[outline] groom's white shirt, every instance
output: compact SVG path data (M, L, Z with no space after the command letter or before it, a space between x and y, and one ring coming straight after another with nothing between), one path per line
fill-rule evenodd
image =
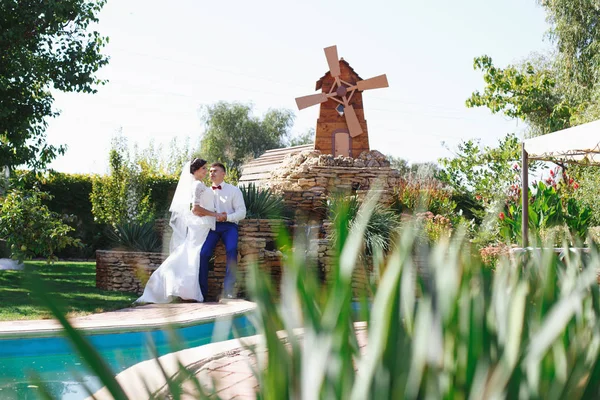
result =
M227 222L232 222L237 224L240 220L244 219L246 214L246 208L240 188L224 182L220 184L221 189L213 189L215 204L215 212L219 213L223 212L227 213Z

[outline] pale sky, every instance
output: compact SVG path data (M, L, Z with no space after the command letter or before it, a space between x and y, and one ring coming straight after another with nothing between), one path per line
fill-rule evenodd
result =
M291 1L259 0L252 1L156 0L109 0L99 16L98 30L111 39L104 52L112 58L98 75L109 80L95 95L57 93L55 106L62 111L62 115L49 121L48 140L54 144L68 144L68 151L50 166L61 172L106 173L111 138L121 129L131 144L136 143L143 148L152 140L157 144L168 143L173 137L198 139L204 131L197 112L200 106L221 101L252 102L259 116L270 108L288 108L296 113L293 133L301 133L316 125L318 105L298 112L294 98L314 93L315 82L328 70L323 48L336 44L339 53L363 79L386 73L391 87L364 92L363 99L371 148L415 162L433 161L452 154L441 145L444 141L452 150L462 139L481 138L483 144L493 145L508 132L522 132L523 126L483 109L467 109L464 104L472 92L483 87L482 73L472 68L473 57L488 54L499 67L520 61L533 52L540 52L551 47L544 35L548 28L542 8L533 0L473 0L321 1L313 0Z

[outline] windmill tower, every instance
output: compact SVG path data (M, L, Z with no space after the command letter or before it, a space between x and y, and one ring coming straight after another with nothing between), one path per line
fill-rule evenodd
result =
M316 128L315 149L327 154L357 157L361 152L370 150L369 145L367 124L364 115L362 96L362 91L372 89L388 87L386 74L363 80L346 61L338 58L337 47L332 46L324 49L329 71L317 82L315 90L321 90L321 93L295 98L299 110L315 105L320 103L320 111Z

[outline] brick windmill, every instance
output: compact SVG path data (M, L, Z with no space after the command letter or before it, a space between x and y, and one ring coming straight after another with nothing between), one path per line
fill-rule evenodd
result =
M372 89L388 87L386 74L363 80L344 59L338 59L337 46L324 48L329 70L322 78L317 81L315 90L321 90L321 93L295 98L299 110L315 105L320 103L320 111L316 129L315 149L325 154L329 154L356 157L363 151L369 151L368 131L364 113L362 98L362 91Z

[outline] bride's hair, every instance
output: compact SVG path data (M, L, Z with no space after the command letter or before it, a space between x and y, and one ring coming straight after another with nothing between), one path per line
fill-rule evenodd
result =
M193 174L199 169L204 166L207 162L206 160L198 158L194 158L196 159L193 159L190 165L190 173Z

